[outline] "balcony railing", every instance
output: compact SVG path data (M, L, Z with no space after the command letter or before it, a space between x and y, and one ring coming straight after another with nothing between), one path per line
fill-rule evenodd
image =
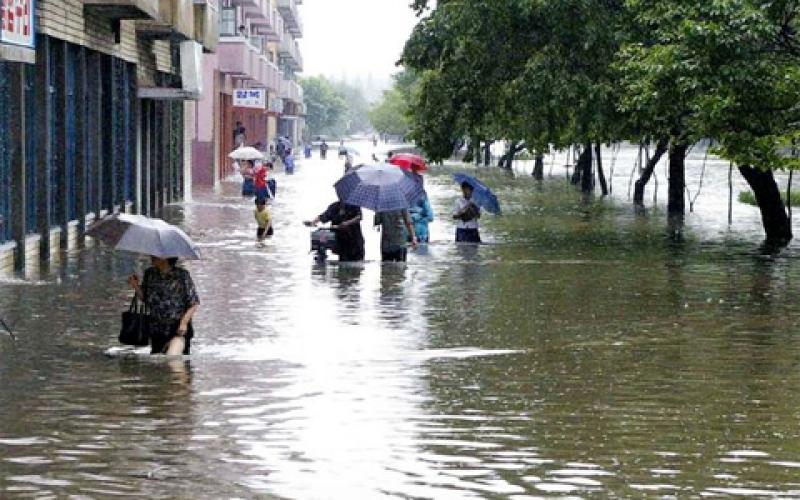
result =
M302 103L303 99L303 94L302 89L299 84L292 80L286 78L284 76L282 80L280 96L285 100L290 101L296 103Z
M143 36L151 38L164 38L193 39L195 34L194 13L194 9L193 0L159 0L159 13L157 19L153 21L143 21L137 22L136 27L137 33Z
M194 0L194 10L195 32L194 38L202 45L205 51L212 52L216 49L219 38L219 11L215 5L208 4L209 0Z
M255 48L252 47L244 37L221 37L217 49L219 71L224 74L228 74L237 78L253 80L259 80L259 73L258 56Z
M296 0L277 0L278 9L285 22L287 30L294 36L298 38L302 36L303 29L302 24L297 6Z
M86 11L104 17L111 19L137 19L148 20L157 19L159 12L159 0L84 0L83 4Z
M283 64L285 64L290 67L295 71L300 72L303 68L303 59L297 42L291 37L286 36L278 45L278 52Z
M281 80L282 78L280 72L275 64L269 61L266 56L262 56L262 84L272 92L279 93L281 86Z

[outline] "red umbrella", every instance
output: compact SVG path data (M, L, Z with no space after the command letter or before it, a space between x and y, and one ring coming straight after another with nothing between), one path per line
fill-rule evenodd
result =
M424 158L418 155L406 153L401 153L392 156L390 163L401 168L401 169L417 173L426 171L428 168Z

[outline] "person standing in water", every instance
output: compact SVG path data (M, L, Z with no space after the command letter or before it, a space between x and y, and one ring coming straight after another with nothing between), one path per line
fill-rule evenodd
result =
M382 233L381 240L381 253L383 262L406 262L407 258L407 242L410 242L412 249L417 249L417 237L408 210L396 210L398 211L380 212L375 214L374 225L380 227Z
M468 183L465 182L461 184L462 196L456 201L452 216L456 221L456 242L475 243L481 243L478 221L481 215L481 209L472 201L473 187Z
M254 212L254 216L258 225L256 236L259 243L263 243L266 238L272 236L274 232L272 222L271 214L266 204L266 198L260 197L255 200L256 207Z
M189 355L194 332L191 321L200 304L199 298L193 281L188 271L177 266L178 258L163 258L151 256L151 266L145 271L142 281L135 273L128 278L128 283L150 312L151 324L151 354L178 354Z

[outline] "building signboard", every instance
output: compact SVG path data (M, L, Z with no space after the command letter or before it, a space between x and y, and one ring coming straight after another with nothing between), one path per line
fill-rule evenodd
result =
M233 96L233 106L236 107L266 110L267 96L267 89L243 88L240 89L234 89Z
M35 0L0 0L0 44L6 44L35 49Z

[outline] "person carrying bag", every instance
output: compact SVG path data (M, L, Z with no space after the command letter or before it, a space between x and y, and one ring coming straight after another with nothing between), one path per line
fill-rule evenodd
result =
M149 345L150 341L150 316L145 305L141 303L135 294L128 310L122 313L122 324L119 335L118 340L121 344L130 345L140 347Z

